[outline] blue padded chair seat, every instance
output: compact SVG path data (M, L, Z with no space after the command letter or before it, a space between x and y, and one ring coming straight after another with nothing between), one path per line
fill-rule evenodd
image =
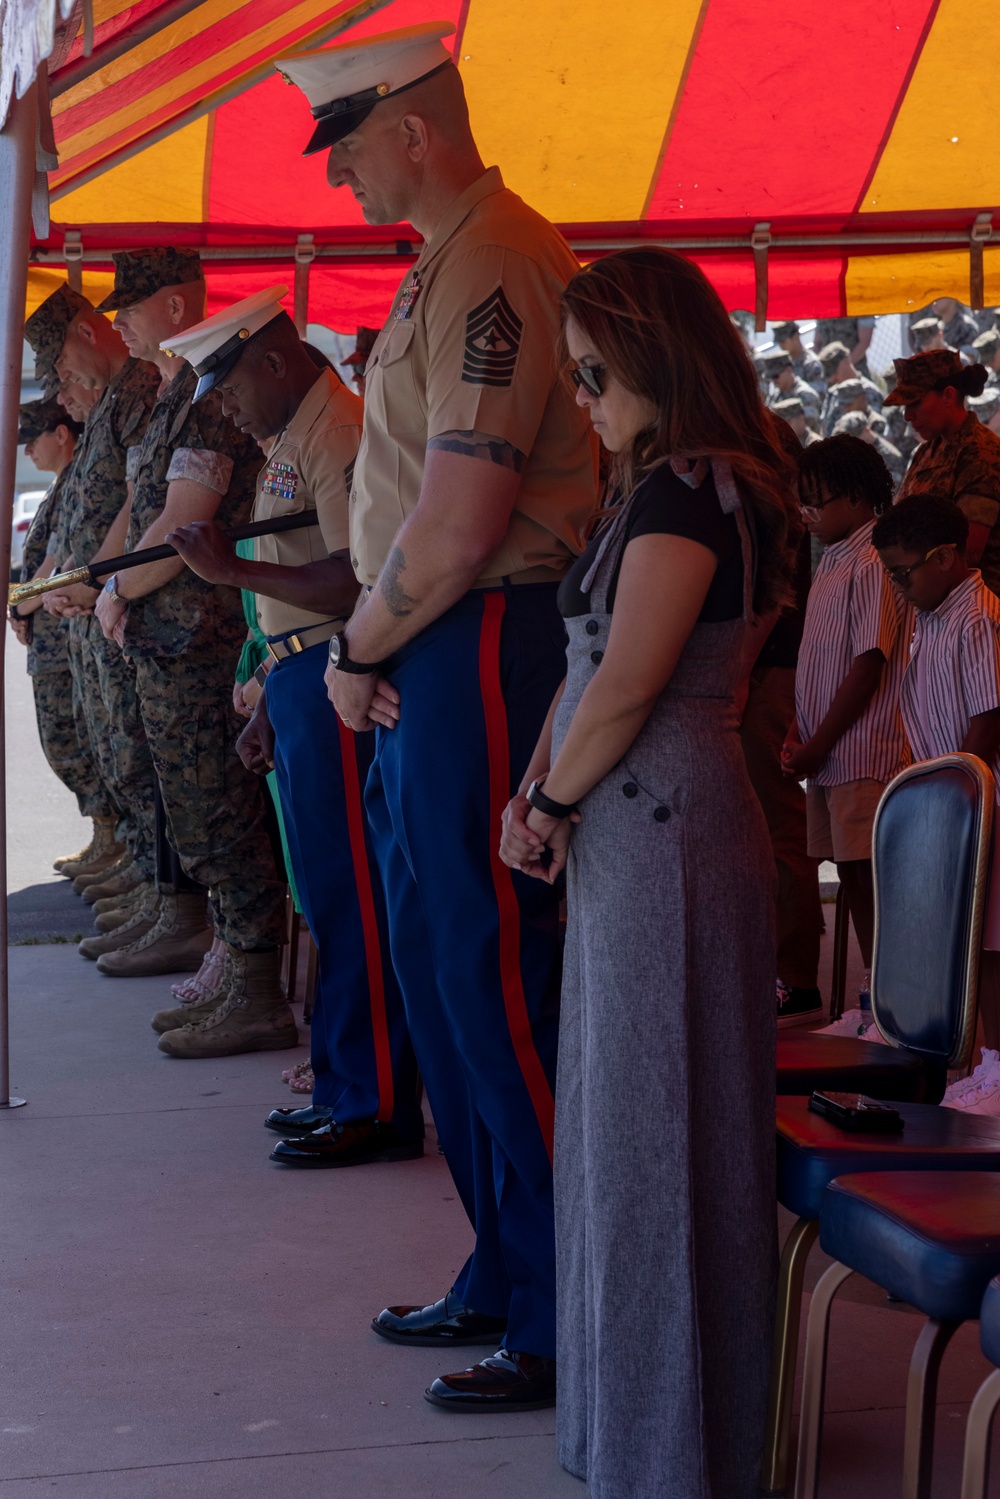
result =
M832 1182L824 1193L820 1231L820 1246L827 1253L931 1317L959 1321L977 1319L990 1278L1000 1272L1000 1176L982 1171L888 1171L844 1176Z
M819 1036L806 1033L779 1038L777 1048L777 1091L779 1095L807 1095L818 1089L862 1092L884 1101L922 1101L927 1097L928 1070L922 1058L911 1052L853 1037Z
M1000 1171L1000 1118L968 1114L931 1104L897 1103L905 1127L901 1135L853 1134L808 1110L808 1098L779 1097L777 1101L777 1177L779 1202L801 1217L819 1219L825 1186L835 1178L852 1173L907 1170L951 1170Z
M1000 1366L1000 1276L992 1280L986 1289L980 1310L980 1342L983 1353L995 1365Z

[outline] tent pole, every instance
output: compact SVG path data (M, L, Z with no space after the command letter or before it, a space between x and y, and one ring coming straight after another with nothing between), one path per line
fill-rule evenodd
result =
M12 99L6 125L0 133L0 198L5 210L0 219L0 387L0 577L10 577L10 548L22 363L23 329L31 223L31 203L35 172L38 111L37 82L33 84L23 99ZM0 907L0 1109L23 1106L25 1099L9 1097L9 981L7 895L7 834L4 653L0 653L0 878L4 892Z

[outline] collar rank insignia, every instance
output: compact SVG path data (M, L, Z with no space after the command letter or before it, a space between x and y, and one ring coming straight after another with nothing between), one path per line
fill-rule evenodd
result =
M262 493L286 499L294 499L298 481L298 475L293 465L275 461L270 461L265 471L265 480L262 486Z
M415 269L396 309L394 320L407 320L411 317L413 309L421 291L422 285L419 272Z

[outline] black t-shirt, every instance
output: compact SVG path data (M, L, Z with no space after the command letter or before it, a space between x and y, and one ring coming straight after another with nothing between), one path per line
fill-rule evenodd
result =
M699 622L723 622L740 618L743 610L743 557L736 517L722 511L711 471L697 489L693 489L666 463L659 464L638 486L631 506L623 549L632 538L647 534L668 534L690 538L711 550L719 561L699 617ZM581 592L581 584L591 565L604 532L602 526L566 574L559 587L558 606L564 618L571 618L590 612L590 595ZM608 591L607 611L613 611L621 562L620 558Z

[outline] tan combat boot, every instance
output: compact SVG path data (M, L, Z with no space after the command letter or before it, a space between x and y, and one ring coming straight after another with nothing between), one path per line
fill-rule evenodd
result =
M152 1017L151 1026L159 1034L197 1024L209 1018L227 997L234 984L234 969L227 949L222 966L215 981L207 986L203 998L190 1003L184 1003L174 1008L158 1012Z
M66 865L72 863L87 863L94 855L94 847L96 835L96 825L95 820L91 818L92 830L90 840L86 846L75 854L57 857L53 862L53 869L58 873L63 873Z
M248 1052L287 1049L298 1045L298 1033L294 1017L282 994L280 983L280 949L248 954L228 946L227 950L231 963L232 985L226 998L206 1019L161 1034L159 1049L176 1058L212 1058Z
M100 873L111 866L124 851L124 844L119 843L115 836L116 816L94 818L94 835L90 846L79 855L62 860L58 872L74 881L82 873Z
M73 880L73 892L81 896L91 885L98 885L107 880L118 876L131 865L131 857L127 850L123 848L120 854L109 864L105 868L88 870L75 876Z
M132 977L195 971L200 967L205 952L213 940L212 928L206 924L206 897L197 893L161 894L157 921L144 935L126 945L99 957L97 965L99 971L109 976Z
M85 957L93 960L139 940L149 932L158 920L160 908L160 897L156 887L146 886L147 894L145 900L136 905L117 928L83 939L78 946L78 951Z
M143 877L138 867L130 860L117 872L109 871L107 875L88 885L82 892L84 901L92 906L97 900L107 897L116 897L121 898L129 893L142 883Z
M151 890L156 890L150 881L143 881L124 897L110 898L94 904L95 932L106 933L117 929L134 915Z

